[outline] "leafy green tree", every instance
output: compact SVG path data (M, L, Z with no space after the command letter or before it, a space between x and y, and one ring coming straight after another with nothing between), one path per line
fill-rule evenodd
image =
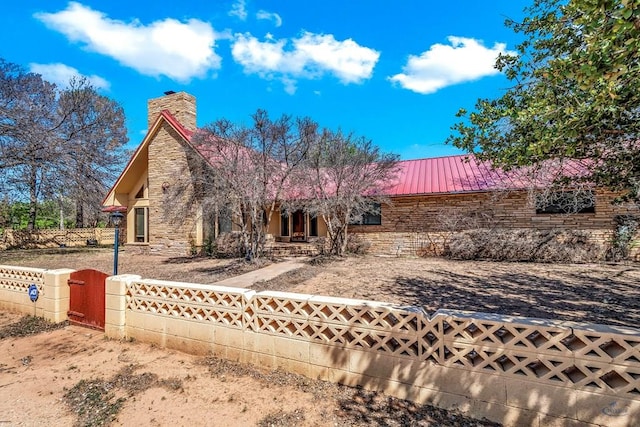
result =
M458 111L462 121L453 126L449 142L507 170L514 167L529 166L534 170L552 162L556 165L555 183L588 183L619 191L623 199L640 202L640 0L536 0L525 10L527 17L521 22L507 20L506 25L522 36L524 41L517 46L518 55L503 55L497 59L496 68L504 72L511 85L499 99L478 99L474 112ZM564 174L562 164L568 160L580 163L583 173Z

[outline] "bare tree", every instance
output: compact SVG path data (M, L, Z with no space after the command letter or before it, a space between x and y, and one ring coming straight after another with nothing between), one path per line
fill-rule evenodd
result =
M326 130L321 133L307 159L303 172L298 181L305 192L292 199L291 204L300 204L308 213L322 218L326 222L331 254L342 255L346 252L349 224L358 223L366 213L378 214L376 204L389 201L385 195L385 190L397 183L398 159L396 155L383 153L369 140L339 131L335 132Z
M34 229L37 212L37 202L40 196L47 191L49 181L45 179L54 167L59 156L60 148L54 135L59 123L56 119L56 94L55 85L42 80L41 76L25 72L17 66L1 61L0 66L0 94L2 115L0 129L0 166L3 170L8 186L19 188L20 193L26 193L30 205L28 227Z
M68 88L61 92L58 101L58 113L63 117L59 132L60 139L67 146L62 155L62 161L57 167L63 187L58 189L60 195L65 196L75 201L76 211L76 227L84 227L87 220L94 227L101 210L100 201L110 183L116 176L121 167L123 158L127 157L124 148L127 140L123 109L118 103L97 93L85 78L72 80Z
M292 173L302 166L304 160L315 139L317 127L316 123L307 118L294 118L284 115L276 120L270 119L266 111L258 110L252 117L252 126L236 125L224 119L207 126L194 137L194 144L207 161L210 171L199 176L205 178L205 182L191 181L196 194L201 194L201 203L219 214L226 212L240 232L244 253L249 257L259 257L264 249L265 235L278 202L285 197L290 188Z
M540 213L549 213L572 214L595 209L595 197L593 181L588 180L589 164L582 161L570 159L550 159L533 166L523 168L516 172L526 188L528 193L529 204Z
M317 124L308 118L294 119L285 115L273 121L264 110L258 110L252 117L252 126L237 125L223 118L207 126L195 135L192 141L201 156L189 158L181 181L172 187L166 198L166 206L200 206L202 212L214 212L219 219L223 216L231 219L242 240L242 250L248 257L260 257L264 249L266 231L277 208L284 212L302 209L308 213L322 218L327 225L332 253L343 254L346 250L348 225L360 221L366 213L376 213L377 203L386 202L385 189L396 184L397 156L383 153L369 140L326 130L319 133ZM177 221L184 217L185 211L173 216ZM187 196L189 203L174 203L179 199L183 202Z
M72 80L68 89L60 90L37 74L26 72L20 67L0 59L0 172L5 183L0 189L6 197L8 191L12 191L18 199L28 199L30 207L29 212L28 229L36 228L37 202L42 198L58 198L68 196L77 199L80 213L90 200L93 205L98 203L107 183L114 177L122 162L123 147L126 142L123 111L115 102L97 94L86 80ZM78 225L83 226L83 218Z

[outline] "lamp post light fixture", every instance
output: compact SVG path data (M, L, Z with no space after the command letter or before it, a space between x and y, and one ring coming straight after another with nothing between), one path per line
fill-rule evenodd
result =
M118 258L119 236L119 227L124 216L120 211L116 211L112 213L111 212L110 217L111 221L115 228L114 245L114 260L113 275L118 275Z

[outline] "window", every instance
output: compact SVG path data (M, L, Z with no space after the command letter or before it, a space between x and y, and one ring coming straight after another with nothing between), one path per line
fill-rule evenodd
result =
M289 236L289 217L288 213L283 212L281 215L281 236Z
M134 221L134 242L148 242L148 233L146 232L148 227L148 223L147 219L148 217L147 212L147 208L135 208L134 211L135 218Z
M310 219L310 228L309 235L313 237L317 237L318 235L318 220L317 216L311 216Z
M144 198L144 185L143 185L136 194L135 197L136 199L140 199Z
M371 208L369 212L362 215L361 218L358 218L349 223L352 225L381 225L381 218L382 220L381 211L381 207L380 203L372 203Z
M218 235L224 233L228 233L232 232L232 226L231 211L227 208L222 208L218 214Z
M576 213L580 214L589 213L595 213L595 197L593 191L577 191L575 192L568 191L553 193L549 195L538 196L536 199L536 214L569 214Z

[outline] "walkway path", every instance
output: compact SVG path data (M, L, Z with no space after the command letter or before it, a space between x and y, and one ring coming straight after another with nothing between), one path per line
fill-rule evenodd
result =
M225 279L214 283L215 285L219 285L235 287L250 288L257 282L269 280L287 272L295 270L304 266L304 262L309 258L305 257L272 264L266 267L259 269L240 275Z

